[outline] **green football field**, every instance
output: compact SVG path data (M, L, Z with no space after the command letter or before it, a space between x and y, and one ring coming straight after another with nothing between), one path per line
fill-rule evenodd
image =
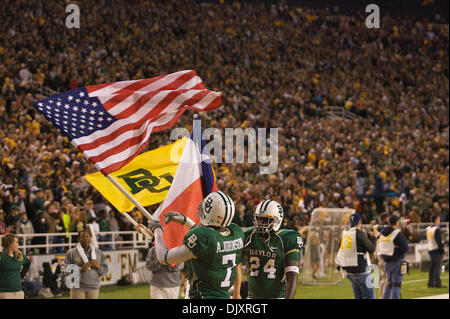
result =
M410 274L405 275L402 286L402 299L410 299L422 297L431 296L449 293L449 272L442 273L441 277L443 286L444 284L448 288L427 288L427 282L428 272L421 272L417 269L411 269ZM337 285L303 285L299 283L297 290L296 299L353 299L353 294L350 282L345 278L343 282ZM101 288L99 299L149 299L150 292L148 283L129 286L105 286ZM69 298L68 292L59 298ZM376 292L378 296L378 288Z

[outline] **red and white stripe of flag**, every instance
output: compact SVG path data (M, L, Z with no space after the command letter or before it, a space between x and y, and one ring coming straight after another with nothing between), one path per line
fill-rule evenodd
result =
M207 90L194 70L186 70L149 79L116 82L86 87L90 97L97 97L109 114L113 115L118 120L105 129L96 131L91 135L73 139L72 143L88 157L94 164L96 168L106 175L120 168L128 163L144 149L149 139L151 132L157 132L173 126L184 111L190 109L198 111L207 111L215 109L222 105L221 92Z

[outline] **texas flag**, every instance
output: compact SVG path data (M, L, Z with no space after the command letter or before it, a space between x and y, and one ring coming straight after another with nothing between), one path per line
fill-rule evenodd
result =
M188 140L182 154L181 159L173 180L171 186L165 199L152 216L159 219L164 226L163 239L168 249L182 245L184 237L188 230L188 227L172 222L166 225L164 221L164 216L166 212L176 211L188 217L196 223L200 223L197 214L197 208L200 202L210 193L218 190L216 184L209 156L200 152L205 144L201 136L201 127L200 120L195 119L191 136Z

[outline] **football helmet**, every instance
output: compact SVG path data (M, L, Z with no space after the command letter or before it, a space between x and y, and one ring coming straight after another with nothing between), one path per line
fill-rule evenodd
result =
M264 200L256 207L253 218L254 227L258 233L267 233L271 231L278 231L283 221L284 213L282 206L277 202L273 200Z
M197 209L198 216L202 225L206 226L210 226L227 227L231 222L234 216L235 212L235 206L233 200L226 194L220 191L211 193L200 202Z

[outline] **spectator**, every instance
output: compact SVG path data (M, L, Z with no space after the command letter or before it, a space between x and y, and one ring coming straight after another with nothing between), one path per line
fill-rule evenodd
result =
M64 213L61 211L57 212L56 211L55 218L55 222L54 220L55 226L55 233L59 234L63 234L67 232L65 227L64 220ZM53 243L56 244L62 244L66 243L65 236L54 236L53 239ZM55 247L53 250L54 253L62 253L65 251L65 247L61 246L59 247Z
M72 228L72 232L76 232L78 233L86 229L87 225L87 216L85 212L84 211L80 211L80 209L76 208L74 210L73 217Z
M109 230L107 220L106 221L107 214L105 210L100 210L98 213L99 223L98 221L100 234L99 235L99 240L100 242L109 241L111 240L111 235L103 234L101 233L104 232L108 232ZM101 245L101 249L106 250L104 249L108 250L111 249L111 245L107 244L109 245Z
M94 209L94 205L92 200L88 200L86 203L86 213L88 221L90 221L92 219L96 219L97 217L97 216Z
M33 255L28 255L30 256L27 256L30 261L30 266L29 270L24 278L23 283L23 287L26 298L34 297L38 296L39 291L43 286L41 282L41 276L39 272L38 267L36 263L33 259Z
M4 222L4 214L3 210L0 209L0 235L4 235L4 234L8 233L8 230L5 223Z
M67 206L63 206L60 213L60 218L62 221L64 229L67 235L66 234L66 239L70 238L69 237L68 233L71 231L72 227L71 222L72 224L71 218L68 211L69 211L69 208Z
M35 196L32 200L31 205L35 216L37 216L37 213L39 210L42 211L44 210L44 205L45 201L44 196L44 192L40 189L36 189L35 192Z
M113 232L116 232L120 230L119 227L119 225L115 216L115 214L114 210L111 210L109 213L108 225L108 229ZM122 239L120 237L118 234L114 234L114 241L118 241ZM116 244L113 244L111 248L114 250L116 249Z
M68 265L74 265L79 268L80 272L79 282L75 282L75 288L70 288L70 295L71 299L98 299L100 287L100 277L107 273L108 268L105 262L105 256L100 250L95 248L91 243L91 236L90 231L86 229L79 233L79 240L77 246L66 253L66 258L65 263L67 272Z
M312 266L313 270L312 271L312 275L313 279L317 281L319 278L317 275L320 269L320 254L319 247L320 241L318 232L314 230L310 230L311 232L311 242L309 246Z
M31 222L28 218L26 212L24 212L20 214L20 218L15 228L17 229L16 233L18 234L22 234L27 235L34 234L34 228ZM26 246L30 246L32 242L32 236L27 236L26 239Z
M19 244L18 237L13 234L8 234L2 237L1 242L3 250L0 254L0 299L24 299L24 293L22 289L22 281L29 269L30 265L29 259L25 256L24 257L19 249Z
M33 223L35 232L37 234L44 234L49 232L49 227L48 218L46 214L42 211L37 211L37 215L36 219ZM46 238L43 236L34 236L32 240L32 244L35 245L45 245L46 243ZM45 247L42 247L38 248L40 254L44 254L46 251Z
M21 68L19 72L20 86L26 86L26 84L32 80L32 75L30 71L28 69L25 63L21 63Z
M44 262L43 265L43 286L47 288L50 288L50 290L54 296L61 296L61 288L58 282L59 277L61 273L61 266L56 259L52 259L51 264L48 262Z
M219 4L200 5L195 1L187 0L181 9L174 0L146 2L126 1L118 3L113 10L97 2L90 3L92 10L110 16L112 23L104 24L93 16L86 17L85 26L96 40L87 47L80 36L59 37L59 15L65 4L51 6L44 2L33 5L22 0L0 12L0 18L8 28L0 36L0 172L0 205L6 213L14 203L23 211L16 198L18 189L26 189L24 202L29 219L34 223L37 210L44 210L44 202L52 197L57 201L69 200L81 210L85 202L99 195L81 176L96 170L76 149L31 106L32 101L42 98L40 87L30 81L30 76L44 86L61 92L79 86L150 77L183 69L195 69L207 85L223 92L224 103L220 110L201 114L204 125L212 127L279 127L278 171L269 177L257 174L260 162L235 165L216 163L217 185L235 199L241 194L246 216L265 194L281 199L289 224L297 207L302 207L306 223L315 207L353 207L358 199L363 201L362 216L369 222L389 207L405 212L412 220L427 220L438 210L442 221L448 221L448 140L443 133L448 126L448 22L436 20L432 23L410 16L398 17L386 15L383 21L385 27L376 34L368 32L357 16L316 8L283 4L273 9L263 3ZM369 197L374 194L375 176L382 191L393 190L406 194L398 207L391 206L388 197ZM364 185L366 197L357 197L361 190L355 178L355 158L365 163L367 174ZM327 117L327 107L337 105L356 116L351 121L336 114ZM34 32L41 29L42 18L34 18L23 26L21 16L35 17L37 12L46 12L45 32ZM167 144L167 134L151 136L149 149ZM177 127L191 125L191 113L178 119ZM129 48L130 43L139 43L139 49ZM36 194L36 188L45 189L46 193ZM148 19L150 7L156 18ZM335 43L335 50L329 50L328 43ZM67 49L58 54L59 46ZM355 38L359 49L355 50Z
M356 166L355 170L356 176L356 184L357 192L356 190L357 195L361 195L365 193L365 181L367 177L367 172L366 165L364 161L360 159L356 159Z
M15 230L16 225L20 218L19 213L19 207L15 205L14 205L10 207L10 212L7 216L5 221L6 227L11 226L13 230L14 228Z

